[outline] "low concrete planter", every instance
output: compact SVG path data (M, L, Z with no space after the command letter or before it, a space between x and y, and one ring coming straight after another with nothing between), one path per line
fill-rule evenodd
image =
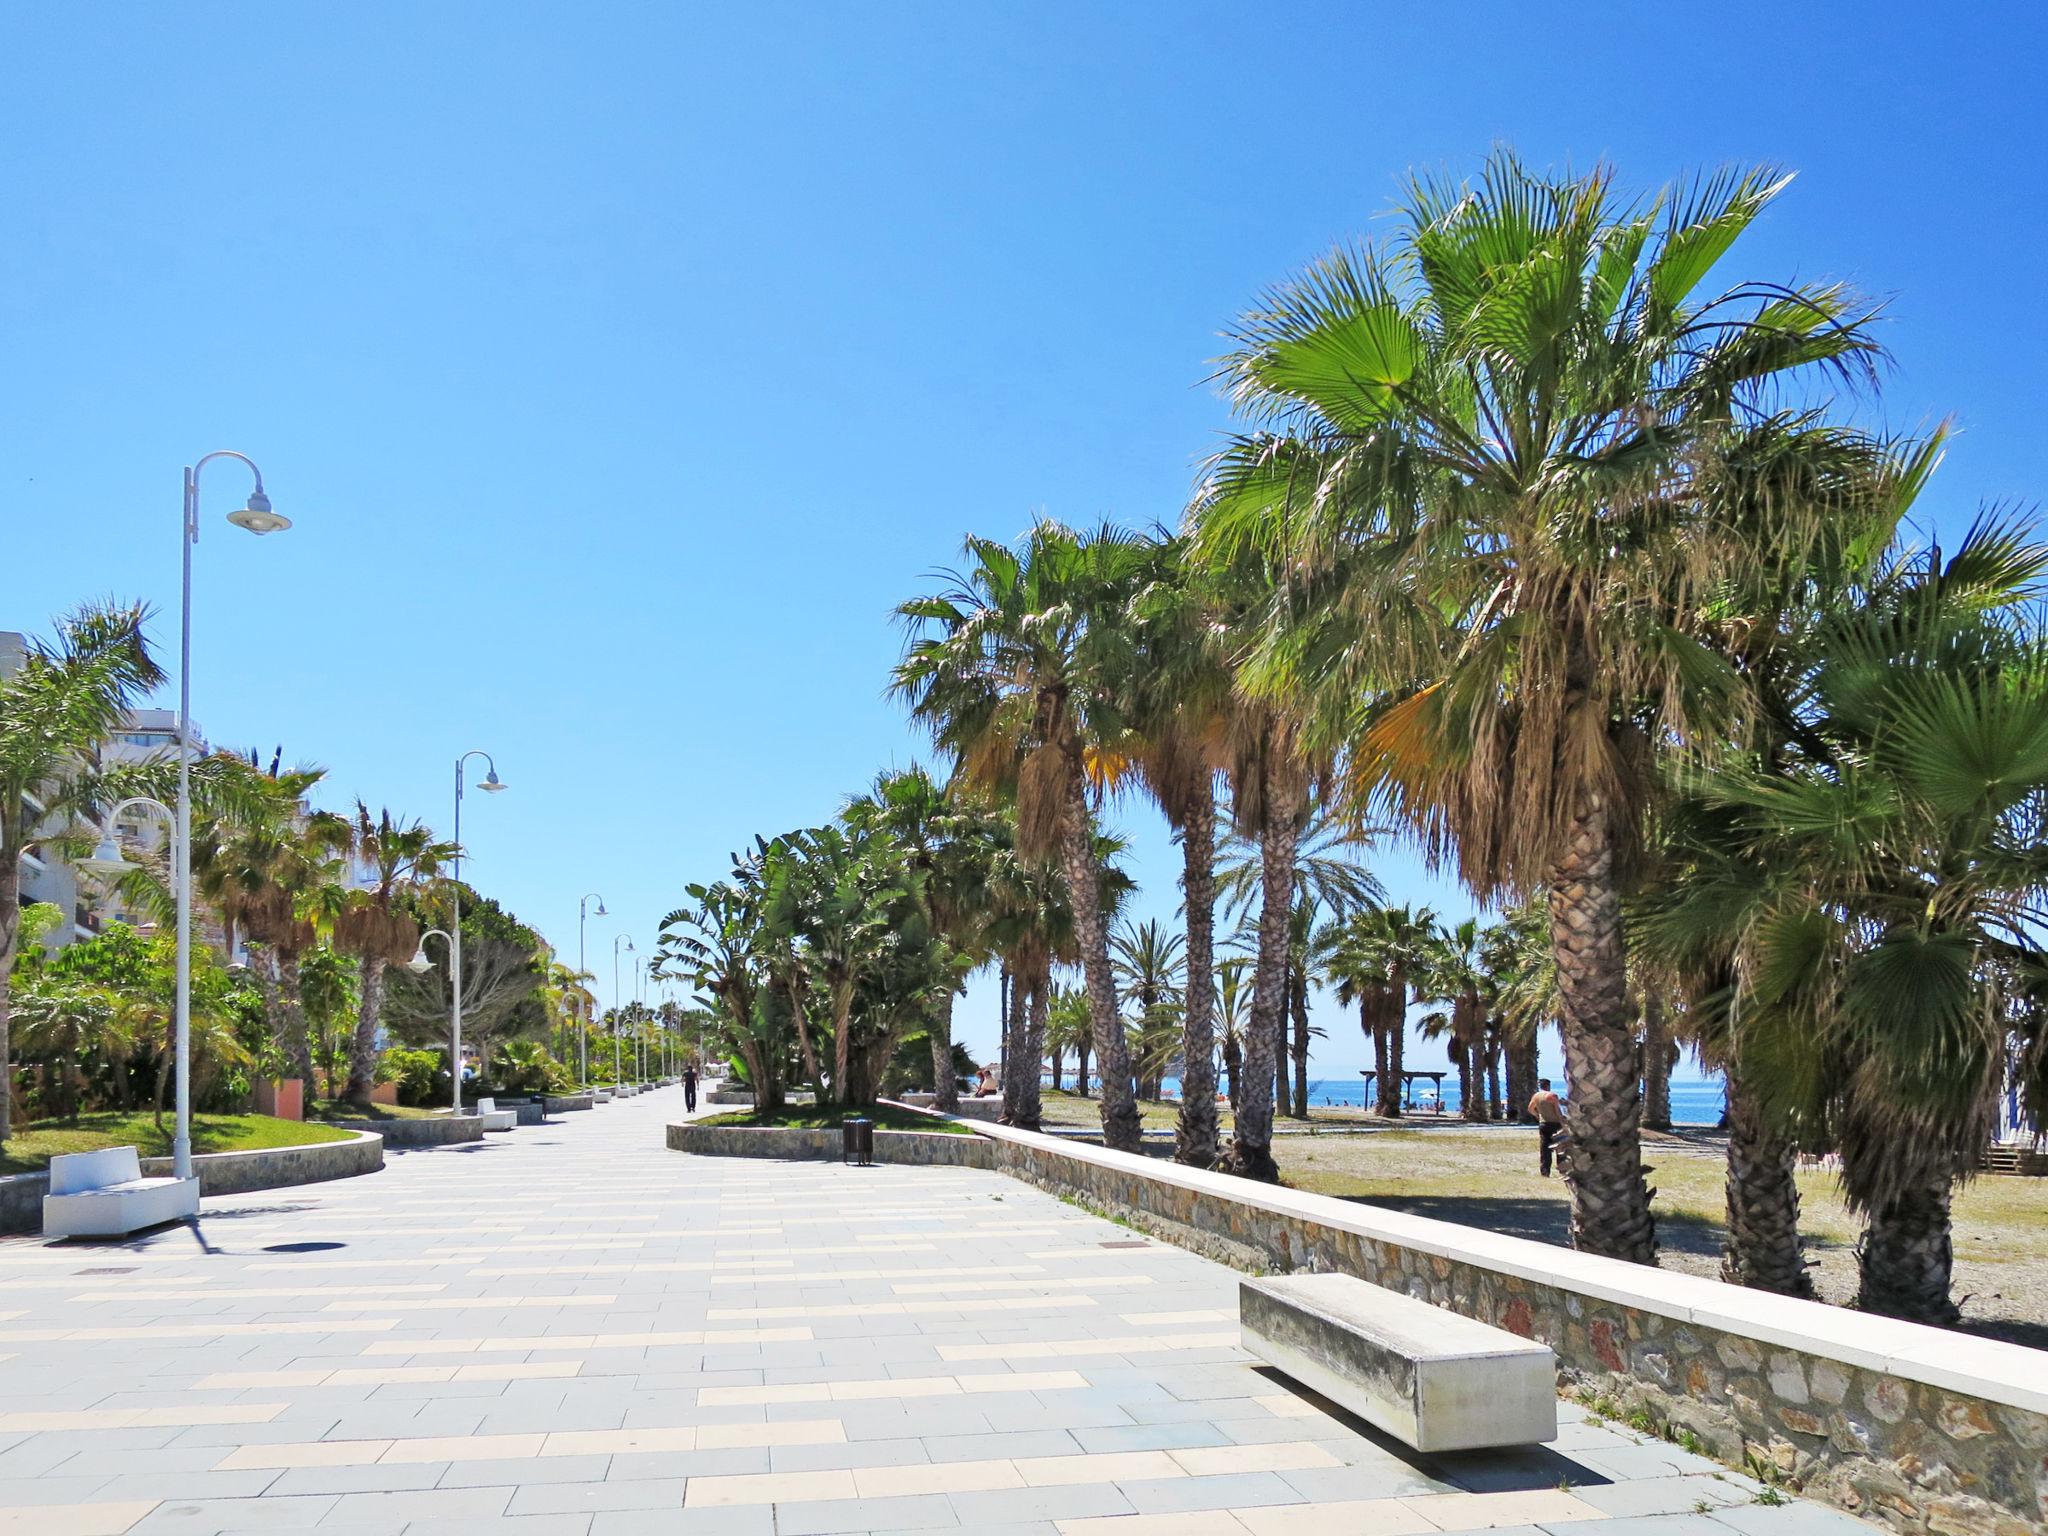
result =
M379 1133L363 1131L346 1140L299 1146L196 1155L192 1160L194 1173L199 1177L202 1196L233 1194L352 1177L382 1169L385 1142ZM140 1159L143 1177L169 1177L173 1172L173 1159L165 1156Z
M592 1093L585 1092L575 1094L546 1097L545 1107L547 1114L557 1114L575 1111L587 1111L593 1109L595 1101Z
M501 1113L513 1113L516 1117L515 1124L519 1126L532 1126L542 1124L544 1117L543 1103L529 1099L505 1100L496 1100L496 1112ZM477 1113L473 1105L467 1113Z
M383 1137L388 1146L398 1148L429 1147L482 1140L484 1132L482 1117L475 1115L438 1115L427 1119L398 1119L382 1121L336 1121L331 1123L347 1129L373 1132Z
M703 1102L710 1105L741 1107L753 1106L755 1095L751 1089L722 1087L710 1091L702 1096Z
M1270 1186L1002 1126L980 1127L1002 1172L1125 1219L1179 1245L1252 1271L1336 1270L1550 1345L1558 1358L1560 1386L1597 1392L1696 1437L1710 1453L1738 1468L1753 1454L1802 1492L1901 1531L2001 1536L2037 1530L2048 1503L2048 1371L2041 1351L1626 1263L1419 1216Z
M375 1132L363 1132L346 1140L302 1146L195 1155L193 1168L201 1183L201 1195L224 1195L344 1178L379 1171L383 1165L384 1140ZM0 1234L38 1233L42 1230L42 1200L50 1182L45 1172L0 1177ZM170 1157L140 1158L141 1171L145 1177L168 1177L173 1167Z
M798 1129L713 1126L688 1121L667 1126L668 1149L706 1156L750 1157L779 1160L838 1161L843 1157L842 1133L837 1129ZM991 1168L995 1166L994 1146L978 1136L941 1133L875 1131L874 1162Z
M41 1231L42 1199L47 1192L49 1181L47 1173L37 1172L0 1177L0 1233L11 1234L32 1233Z

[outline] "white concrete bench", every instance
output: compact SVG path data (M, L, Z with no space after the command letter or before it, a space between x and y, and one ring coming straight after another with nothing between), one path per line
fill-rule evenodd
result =
M488 1133L514 1130L518 1123L518 1111L509 1109L498 1111L493 1097L484 1097L477 1100L477 1113L483 1122L483 1129Z
M43 1230L51 1237L122 1235L198 1214L201 1184L198 1178L141 1177L137 1147L124 1146L52 1157L50 1164L48 1191L43 1200Z
M1241 1282L1240 1328L1246 1351L1417 1450L1431 1453L1549 1442L1557 1437L1555 1359L1550 1347L1348 1275L1304 1274Z

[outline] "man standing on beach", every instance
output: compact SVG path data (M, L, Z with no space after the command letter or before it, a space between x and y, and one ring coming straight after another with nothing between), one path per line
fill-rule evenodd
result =
M1539 1129L1539 1173L1548 1178L1552 1173L1555 1139L1563 1128L1564 1118L1560 1100L1552 1090L1551 1079L1539 1079L1539 1090L1530 1100L1528 1108L1537 1121Z
M694 1063L685 1064L682 1076L686 1099L686 1110L693 1112L697 1106L698 1074Z

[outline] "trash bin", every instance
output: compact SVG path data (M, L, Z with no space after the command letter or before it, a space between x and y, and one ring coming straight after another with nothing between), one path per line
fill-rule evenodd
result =
M874 1127L872 1121L863 1117L853 1116L844 1119L842 1127L843 1149L843 1162L859 1166L872 1166L874 1143Z

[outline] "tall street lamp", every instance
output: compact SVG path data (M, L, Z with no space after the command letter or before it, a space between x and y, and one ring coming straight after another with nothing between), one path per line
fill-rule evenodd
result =
M455 790L454 830L454 885L451 891L454 912L450 935L452 996L451 1003L451 1092L453 1113L459 1116L462 1111L461 1086L462 950L461 943L460 885L462 852L461 827L465 763L474 756L486 760L488 774L478 787L488 793L496 794L508 787L499 779L492 756L481 749L473 749L457 757L454 766Z
M229 458L242 462L253 475L254 485L245 505L227 515L227 522L261 536L289 528L291 520L273 511L258 466L247 456L231 449L207 453L184 470L181 542L181 609L179 705L177 737L179 784L173 863L176 909L175 1093L176 1119L173 1145L174 1177L192 1178L190 1127L190 1004L191 882L190 724L192 547L198 540L199 481L205 466L216 459Z
M587 915L587 903L594 898L597 902L596 915L603 917L608 915L603 897L592 891L579 899L579 987L583 986L583 978L586 973L585 956L585 927ZM586 993L580 1049L580 1076L582 1089L588 1090L588 1032L590 1008Z
M614 1002L612 1032L614 1044L614 1081L616 1085L621 1079L618 1027L623 1008L623 1002L619 981L619 969L620 947L622 942L626 953L634 953L634 945L629 936L622 934L614 937Z

